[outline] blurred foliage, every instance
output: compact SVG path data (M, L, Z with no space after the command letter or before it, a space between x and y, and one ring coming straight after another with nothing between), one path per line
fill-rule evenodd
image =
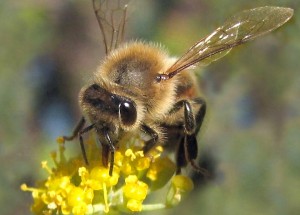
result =
M211 32L231 15L244 9L268 5L287 6L295 9L294 17L288 24L266 36L234 50L227 56L199 72L199 83L208 102L209 110L204 132L200 136L201 151L209 152L216 163L216 174L215 179L196 189L193 195L177 208L161 212L168 214L299 214L300 152L300 99L300 76L299 72L300 34L300 2L290 0L227 0L223 1L211 0L171 0L167 1L153 0L135 1L134 11L130 16L127 37L162 43L174 55L180 55L197 40ZM56 112L48 117L62 121L68 121L59 134L65 134L71 132L72 122L79 118L80 113L77 103L77 95L80 88L99 63L102 50L100 33L89 1L48 1L26 0L22 1L0 1L0 69L0 106L1 110L0 143L0 181L1 185L0 202L2 214L30 214L29 209L31 198L29 193L23 193L18 189L21 183L33 184L43 173L39 172L39 163L56 146L54 137L57 133L50 135L42 113L37 115L38 109L42 112L47 109L37 101L44 85L36 86L48 77L42 73L37 77L33 76L34 63L39 56L50 56L51 61L58 62L58 78L54 79L64 93L59 97L67 100L72 110L65 112L67 117ZM45 91L46 105L51 93ZM66 77L64 83L59 77Z

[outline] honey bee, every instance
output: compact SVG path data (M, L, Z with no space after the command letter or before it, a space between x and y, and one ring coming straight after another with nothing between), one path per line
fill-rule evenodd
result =
M170 145L176 149L176 156L177 174L181 173L181 169L189 163L197 171L205 171L194 162L197 157L197 141L196 137L200 130L206 113L206 101L198 95L198 89L192 66L206 65L224 56L234 47L238 46L276 29L288 21L293 16L293 10L289 8L266 6L243 11L231 17L220 27L207 36L199 40L180 57L176 58L169 56L166 51L159 46L151 43L139 42L133 42L123 43L128 1L114 0L92 0L93 6L101 31L106 54L101 65L95 73L91 82L82 88L79 94L79 104L84 115L74 130L72 136L64 136L64 140L71 140L78 136L79 138L84 160L88 165L82 134L94 130L102 147L102 161L105 166L109 166L109 174L112 175L114 163L114 155L120 136L128 132L143 132L150 136L142 149L146 155L155 145ZM87 121L91 124L84 128Z

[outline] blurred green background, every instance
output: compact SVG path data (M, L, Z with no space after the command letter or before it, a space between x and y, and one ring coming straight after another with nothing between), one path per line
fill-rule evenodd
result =
M232 50L230 54L207 67L199 69L199 84L208 103L209 111L204 130L199 140L201 150L215 169L213 179L201 185L179 206L173 210L158 211L162 214L234 214L295 215L300 213L300 57L300 1L290 0L174 0L167 1L156 0L138 0L134 6L134 10L130 16L126 38L141 38L146 41L154 41L165 45L172 55L178 56L199 39L211 32L230 16L242 10L267 5L285 6L295 9L294 17L288 24L264 37ZM30 185L46 176L40 166L40 160L48 159L50 151L56 149L55 136L70 133L74 124L80 116L77 100L78 92L96 68L103 56L100 33L90 2L86 0L63 1L59 0L43 1L34 0L12 1L0 1L0 115L1 119L0 128L0 200L1 214L30 214L31 194L20 191L20 184L25 183Z

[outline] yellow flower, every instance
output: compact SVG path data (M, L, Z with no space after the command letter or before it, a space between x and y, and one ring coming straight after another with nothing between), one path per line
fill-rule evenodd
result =
M42 161L42 167L48 174L47 180L38 182L37 188L31 188L24 184L21 187L22 190L31 192L34 202L31 207L32 212L36 214L73 214L77 215L106 213L111 212L124 212L128 213L146 210L154 210L164 208L175 205L193 188L192 183L187 177L175 175L176 166L172 160L166 155L162 156L163 151L163 147L158 146L153 149L146 155L142 152L143 142L137 137L125 137L119 141L117 149L115 153L113 172L111 176L109 174L109 168L102 165L101 151L93 138L89 137L85 142L86 146L86 152L89 165L85 165L81 153L76 154L68 158L65 155L65 147L62 139L58 137L58 152L52 152L51 157L53 161L53 168L49 167L46 161ZM166 186L170 186L169 191L166 197L166 203L143 204L144 200L151 194Z
M124 153L125 156L124 156L122 164L121 170L124 175L139 174L143 172L141 171L148 169L150 165L151 160L150 157L145 157L143 151L135 149L127 149Z
M166 204L168 207L172 207L175 206L180 203L181 200L194 188L194 185L191 179L183 175L177 175L173 177L171 181L171 186L169 190L167 195Z
M126 201L127 199L127 205L126 203L127 208L131 210L132 211L141 211L142 207L142 203L145 198L146 198L148 189L148 185L145 183L141 181L139 181L136 175L129 175L125 180L125 186L123 187L123 191Z
M93 167L90 172L90 173L87 172L83 175L81 175L82 179L82 185L85 185L90 187L94 190L102 190L104 185L104 183L106 187L110 187L115 185L118 183L119 175L116 171L114 171L112 176L110 176L108 171L107 168L102 167L98 166L99 167ZM81 169L81 173L78 174L83 174L83 169L85 169L85 167L82 167Z
M70 214L70 212L75 215L85 214L88 212L88 208L93 206L91 205L94 195L93 190L89 188L85 188L72 186L72 188L70 188L68 194L66 198L66 201L62 208L62 213L65 214Z

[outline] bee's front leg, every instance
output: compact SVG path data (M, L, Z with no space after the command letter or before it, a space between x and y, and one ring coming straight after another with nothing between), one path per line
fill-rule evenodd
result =
M77 124L74 130L73 129L72 135L68 136L63 136L63 141L70 141L74 139L75 137L79 136L80 145L83 157L86 164L88 165L88 161L84 145L82 135L87 132L94 128L94 124L91 125L85 128L84 127L86 121L84 117L83 116Z
M109 175L112 176L113 172L114 165L114 161L115 151L116 149L114 145L108 132L109 131L105 131L104 134L104 135L106 142L105 144L102 144L103 150L102 157L102 161L105 167L108 163L108 152L110 155L110 162L109 171Z
M73 134L69 136L65 136L61 137L63 138L63 141L70 141L74 139L74 138L78 136L79 132L83 129L84 126L86 121L84 117L81 117L80 121L77 124L72 133Z
M88 162L88 161L85 148L84 145L83 139L82 135L87 132L88 132L95 127L95 124L92 124L87 127L81 130L78 135L79 135L80 144L83 157L86 165L90 164Z

